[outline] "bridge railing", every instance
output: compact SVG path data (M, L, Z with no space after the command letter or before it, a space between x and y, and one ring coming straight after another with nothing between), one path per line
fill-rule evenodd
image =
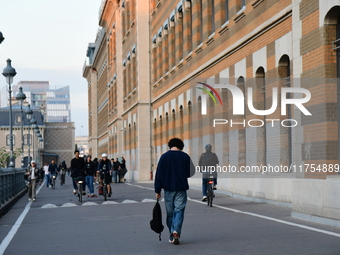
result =
M21 168L0 168L0 207L2 207L7 204L11 203L11 201L13 201L25 191L26 187L24 176L25 170Z

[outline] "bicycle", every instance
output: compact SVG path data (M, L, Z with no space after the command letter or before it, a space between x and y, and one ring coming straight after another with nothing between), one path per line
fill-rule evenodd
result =
M108 191L107 185L111 185L108 183L106 183L106 175L109 173L106 171L104 171L102 172L103 176L101 185L102 186L98 188L102 188L102 192L103 190L102 194L104 198L104 201L107 201L107 198L109 194Z
M77 177L76 181L78 189L77 187L77 191L76 196L78 196L78 201L81 202L82 202L83 188L84 178L82 177Z
M214 178L213 176L209 176L207 179L207 205L211 207L212 207L213 197L215 196L214 193Z
M62 170L60 176L60 184L61 186L65 184L65 177L66 173L65 170Z
M52 174L52 178L51 183L52 189L55 189L55 184L56 186L55 182L56 184L56 175L54 174Z

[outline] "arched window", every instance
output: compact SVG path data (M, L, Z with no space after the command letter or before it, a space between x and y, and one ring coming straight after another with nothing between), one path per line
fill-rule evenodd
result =
M290 81L291 72L290 71L290 59L288 55L283 55L280 59L278 65L278 75L282 80L282 86L285 87L289 87L291 86ZM285 133L287 138L288 143L287 148L283 148L285 156L284 154L283 160L285 161L287 157L288 165L292 165L292 129L290 128L285 128L287 129ZM292 119L292 105L287 105L286 107L287 119ZM287 92L287 98L291 98L291 94ZM288 124L291 125L291 123Z
M9 134L7 135L6 136L6 146L10 146L10 134ZM15 135L12 135L13 141L13 147L15 144Z

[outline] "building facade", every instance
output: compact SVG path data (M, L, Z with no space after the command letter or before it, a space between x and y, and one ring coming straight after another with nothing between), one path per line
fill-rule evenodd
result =
M327 212L311 212L315 202L306 197L312 192L308 187L320 185L322 192L334 185L326 180L337 177L339 164L340 102L338 85L339 72L340 2L336 0L185 0L170 1L160 0L140 1L119 1L107 0L102 2L100 17L101 34L92 46L92 62L85 66L83 74L89 85L89 104L90 149L94 155L106 151L111 155L126 156L129 167L139 174L128 176L133 180L144 181L150 179L160 156L167 150L167 141L172 137L181 137L185 142L185 148L196 164L207 143L212 144L223 166L233 165L238 170L250 166L277 166L279 170L270 175L262 168L256 172L219 176L219 186L232 194L292 204L295 211L340 218L340 205ZM201 186L200 176L191 180L192 185ZM236 100L234 93L239 93L240 97ZM258 111L271 110L260 115ZM321 179L327 182L317 182Z

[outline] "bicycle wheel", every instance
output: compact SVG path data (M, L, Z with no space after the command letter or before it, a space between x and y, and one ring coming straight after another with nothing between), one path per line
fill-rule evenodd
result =
M207 202L208 206L212 207L213 196L213 192L212 185L210 184L208 184L207 193Z
M53 177L52 185L52 189L55 189L55 179Z
M105 201L107 201L107 188L106 184L104 184L103 189L104 202Z
M82 202L82 184L77 184L79 185L78 192L79 192L78 195L79 202Z

